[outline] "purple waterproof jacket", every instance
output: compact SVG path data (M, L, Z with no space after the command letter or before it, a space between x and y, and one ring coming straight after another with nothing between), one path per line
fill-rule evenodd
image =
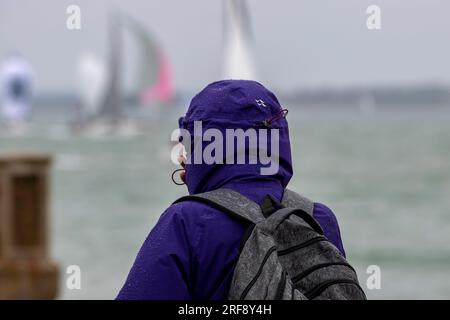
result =
M172 205L162 214L159 220L146 239L139 252L123 287L116 299L189 300L215 300L226 299L239 253L240 243L246 228L241 222L218 210L198 202L188 201ZM276 119L270 127L279 129L279 168L276 174L268 176L261 175L262 164L228 164L222 165L186 164L186 183L190 194L200 193L220 188L229 188L258 203L268 194L280 201L293 172L288 127L286 119L277 117L282 109L275 95L257 82L242 80L229 80L212 83L192 99L190 106L186 115L180 122L181 127L194 134L193 121L202 121L203 129L216 128L225 134L225 129L240 129L258 128L262 121L269 119ZM345 255L336 218L332 211L323 204L314 203L314 216L324 230L324 235Z

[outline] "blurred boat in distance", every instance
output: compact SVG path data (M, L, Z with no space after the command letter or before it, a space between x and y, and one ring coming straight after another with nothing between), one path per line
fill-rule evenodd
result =
M23 134L26 130L31 111L32 95L32 72L31 67L27 61L20 55L16 53L12 53L5 58L0 68L0 127L10 134L18 135Z
M253 50L253 39L251 29L251 25L247 7L245 0L224 0L223 4L224 24L224 51L223 79L242 79L257 80Z
M146 106L162 105L166 106L172 104L174 99L174 91L172 75L172 67L169 59L166 53L156 39L141 23L129 16L123 15L122 24L128 30L135 40L139 53L137 59L139 67L136 79L136 88L133 97L138 100L139 105Z
M91 54L86 54L81 57L78 64L79 99L80 105L72 128L75 133L91 136L116 135L123 136L136 135L142 133L144 125L139 117L131 116L128 106L143 106L152 107L156 113L156 107L166 107L172 104L174 97L171 66L168 58L164 51L146 29L137 21L131 17L122 13L116 13L110 16L109 29L109 62L106 64ZM123 62L124 44L123 46L124 31L128 31L132 35L138 50L137 65L137 74L132 92L126 94L123 85Z

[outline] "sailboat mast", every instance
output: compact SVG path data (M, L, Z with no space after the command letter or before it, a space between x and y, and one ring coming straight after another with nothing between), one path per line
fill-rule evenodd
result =
M121 81L120 83L121 76L122 54L122 44L121 23L121 19L117 14L113 14L110 18L109 23L110 52L109 63L109 85L105 97L103 105L100 112L100 116L105 116L115 123L119 122L122 115L121 104Z

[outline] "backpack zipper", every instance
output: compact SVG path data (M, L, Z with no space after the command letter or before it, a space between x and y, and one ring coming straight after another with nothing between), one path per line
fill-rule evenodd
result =
M345 266L356 272L352 266L349 263L345 262L330 262L328 263L324 263L315 265L305 270L296 276L292 278L293 283L297 283L298 282L313 272L320 269L331 266Z
M330 280L318 285L307 292L305 295L309 300L311 300L315 298L328 288L331 286L338 284L351 284L357 286L359 290L363 293L364 297L366 298L365 294L361 287L360 286L357 281L348 279L338 279L334 280Z
M287 272L284 270L283 269L281 280L276 293L274 300L281 300L285 289L287 277Z
M264 266L271 254L276 251L276 246L274 246L269 249L264 257L262 262L259 268L257 273L251 281L246 287L242 293L240 297L240 300L244 300L244 299L253 285L254 285L257 280L262 272Z
M308 240L298 245L282 250L278 251L278 256L280 256L288 254L300 249L308 246L314 243L323 241L327 241L329 240L322 236L320 236Z

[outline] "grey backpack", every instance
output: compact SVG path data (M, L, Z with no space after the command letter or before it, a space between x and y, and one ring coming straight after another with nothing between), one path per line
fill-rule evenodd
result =
M209 192L183 197L175 202L191 200L205 203L245 222L249 226L243 238L239 257L236 264L228 298L232 300L298 300L321 299L350 299L355 300L366 299L364 292L360 286L354 269L341 254L339 250L323 236L323 232L320 226L313 217L313 202L286 188L281 204L267 195L261 206L238 193L228 189L220 189Z

